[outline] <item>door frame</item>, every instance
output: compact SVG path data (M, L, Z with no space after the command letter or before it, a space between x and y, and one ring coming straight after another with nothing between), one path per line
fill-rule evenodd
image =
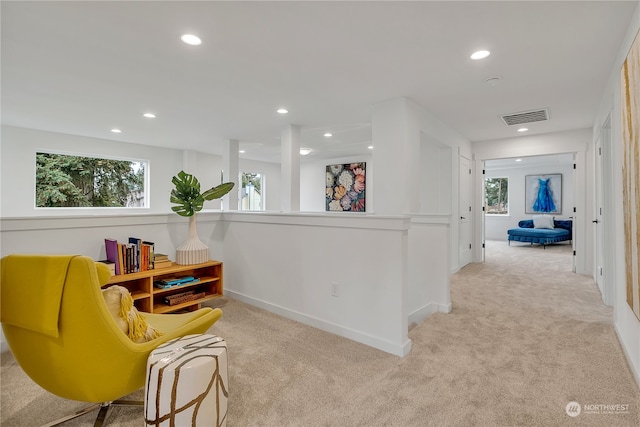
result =
M593 168L596 182L596 188L600 188L601 193L599 201L597 192L595 196L594 211L599 222L596 226L600 228L594 233L594 281L598 282L600 276L600 282L599 286L604 304L614 306L615 296L614 261L612 239L604 238L615 233L612 219L614 214L612 210L614 192L613 181L612 145L611 112L609 112L600 129L598 139L596 143L595 162L600 162L600 168ZM597 260L597 254L602 254L601 265L603 272L598 271ZM603 239L596 239L599 230ZM598 202L603 204L598 207Z
M473 198L474 206L474 221L473 262L484 262L485 258L483 249L484 237L484 216L482 216L484 175L482 173L485 160L502 159L531 156L568 153L573 151L560 151L542 150L528 153L523 150L507 153L491 153L481 156L474 153L473 158L475 169L473 188L474 192ZM580 188L574 186L574 198L575 212L572 212L574 229L577 237L573 242L575 251L574 264L576 273L589 276L592 272L585 269L587 261L587 229L585 225L587 201L585 196L587 187L584 183ZM576 181L586 183L586 151L575 151L575 161L576 167L575 171Z
M474 234L474 225L473 174L473 163L472 159L459 153L458 160L459 181L458 204L458 242L457 246L458 256L458 269L474 261L474 252L473 248ZM462 250L463 239L465 247L469 244L468 254L463 261ZM466 160L468 167L468 174L462 167L463 159ZM463 174L468 181L468 186L463 189ZM463 223L468 226L468 233L463 233ZM462 206L465 195L469 206Z

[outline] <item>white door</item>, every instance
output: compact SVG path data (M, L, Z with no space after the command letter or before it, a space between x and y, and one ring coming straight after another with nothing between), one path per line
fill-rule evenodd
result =
M472 256L472 205L471 200L472 190L471 160L461 155L459 158L459 246L459 267L461 268L471 262Z
M577 234L576 232L578 224L577 209L576 194L576 190L578 187L578 182L576 170L577 165L578 161L576 152L573 155L573 160L572 179L574 191L574 205L572 209L574 213L569 217L572 221L572 241L571 239L572 247L572 271L576 274L577 268L576 262L577 258L576 256L577 238ZM583 238L582 236L579 238Z
M610 306L614 306L615 294L615 288L612 267L615 263L613 256L613 250L611 246L611 239L605 239L605 235L610 235L615 232L611 223L608 219L612 217L613 196L614 192L613 185L613 176L611 156L611 122L609 115L602 127L599 147L596 147L596 204L595 220L597 220L595 234L596 257L595 261L596 269L596 281L601 291L604 303Z
M602 180L603 176L603 154L602 139L600 136L595 145L595 179L596 183L595 206L595 210L592 221L594 227L595 245L595 268L594 277L602 295L604 295L604 278L603 274L604 268L604 221L603 184ZM601 135L605 132L603 128Z
M482 240L481 249L481 262L485 263L486 257L485 259L486 239L485 237L486 233L486 208L487 210L486 201L486 194L485 175L486 177L485 168L485 161L482 161L480 166L482 171L481 182L482 191L481 189L482 199L481 203L482 207L481 216L482 214L481 223L481 242Z

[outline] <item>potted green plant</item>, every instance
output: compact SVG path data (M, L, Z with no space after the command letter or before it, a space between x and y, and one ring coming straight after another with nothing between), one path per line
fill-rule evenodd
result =
M189 217L189 238L176 249L176 264L187 265L202 263L209 260L209 250L208 246L201 242L197 234L196 217L197 212L203 209L204 202L221 198L232 190L234 186L234 182L226 182L202 192L198 179L192 175L181 170L177 175L172 178L172 183L176 186L171 192L170 202L176 205L171 208L174 212L181 216Z

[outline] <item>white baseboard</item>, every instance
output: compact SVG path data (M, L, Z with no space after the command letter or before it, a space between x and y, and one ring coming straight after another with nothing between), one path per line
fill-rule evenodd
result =
M411 347L411 340L407 339L403 344L396 344L389 341L320 319L280 306L261 300L227 289L225 289L225 296L241 301L248 304L299 322L319 329L369 346L397 356L403 357L410 353Z
M625 356L628 365L633 377L634 377L637 386L640 388L640 373L632 363L632 359L627 349L624 344L624 342L621 337L617 326L614 321L614 329L616 333L616 336Z
M0 341L0 352L3 353L9 351L10 351L10 349L6 341Z
M430 303L415 311L409 314L408 319L410 324L412 323L419 324L425 320L428 317L435 313L439 312L446 313L450 313L452 309L451 303L444 305L442 304Z

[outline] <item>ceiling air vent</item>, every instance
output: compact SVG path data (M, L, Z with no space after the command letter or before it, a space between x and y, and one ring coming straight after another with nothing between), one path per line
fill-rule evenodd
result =
M543 109L539 110L536 110L505 115L502 115L501 117L505 124L509 126L549 120L549 117L547 109Z

